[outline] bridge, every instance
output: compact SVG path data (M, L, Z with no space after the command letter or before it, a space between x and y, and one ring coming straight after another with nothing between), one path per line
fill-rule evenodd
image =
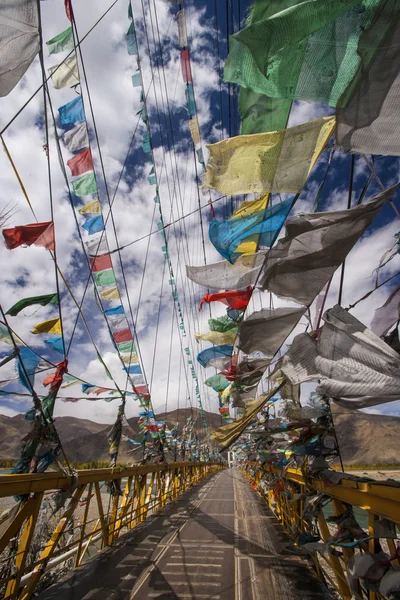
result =
M1 597L27 600L33 596L46 600L58 598L97 600L132 598L137 599L185 599L246 600L294 598L321 600L340 597L347 599L354 597L354 584L360 590L361 598L372 600L385 597L360 578L355 582L350 577L354 559L360 551L373 556L378 544L391 555L391 569L396 570L399 564L394 535L385 534L376 524L400 523L400 486L346 478L330 484L320 478L306 479L300 470L291 469L278 475L250 465L245 469L228 469L221 464L175 463L116 469L99 469L77 472L75 479L56 473L0 476L0 495L4 501L17 494L20 502L11 507L1 520ZM357 546L325 551L328 541L335 538L336 527L328 523L325 510L316 502L312 516L305 502L306 495L329 500L331 513L338 515L351 508L365 511L368 531L367 547ZM311 520L315 520L314 537L319 535L321 548L304 551L300 535L308 535Z

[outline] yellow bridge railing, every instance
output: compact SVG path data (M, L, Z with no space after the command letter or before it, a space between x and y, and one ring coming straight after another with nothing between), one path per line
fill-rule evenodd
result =
M207 475L225 467L219 463L171 463L157 465L153 464L128 468L98 469L77 471L76 476L68 477L60 473L51 472L40 474L8 475L0 476L0 502L7 510L0 518L0 598L25 600L54 580L54 573L63 574L66 570L79 566L92 553L114 544L123 530L127 531L145 520L147 516L162 508ZM110 484L115 489L120 488L121 493L109 493ZM13 500L13 496L24 497L18 504Z
M313 565L321 579L335 590L338 595L345 600L357 599L382 600L387 598L379 593L379 581L374 584L367 580L357 576L354 566L357 554L367 553L373 556L382 548L390 559L383 561L390 570L399 568L398 552L396 552L395 536L382 538L382 529L378 529L377 522L385 518L400 529L400 487L378 482L342 479L340 483L334 484L322 479L305 477L301 470L288 468L284 473L268 466L261 470L254 465L247 470L242 471L268 503L283 527L295 544L301 534L310 530L310 519L315 525L315 530L324 546L324 551L311 551ZM351 505L355 519L362 519L360 526L367 535L365 541L354 547L336 547L330 544L337 535L337 526L327 521L327 514L335 516L342 515ZM322 494L329 503L323 510L318 503L310 518L305 506L307 496L312 497L314 492ZM363 537L361 532L349 536L343 535L340 541L346 542Z

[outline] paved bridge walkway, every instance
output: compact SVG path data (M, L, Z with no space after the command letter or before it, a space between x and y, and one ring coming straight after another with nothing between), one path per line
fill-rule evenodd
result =
M206 599L211 600L326 600L330 597L306 563L288 548L288 540L278 522L248 482L237 470L227 470L218 473L190 490L178 501L171 504L132 531L120 537L117 545L102 552L40 595L40 600L148 600Z

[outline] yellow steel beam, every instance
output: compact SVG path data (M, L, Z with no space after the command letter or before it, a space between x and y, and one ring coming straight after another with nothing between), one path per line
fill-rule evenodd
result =
M38 474L34 473L18 475L14 474L0 476L0 497L4 497L16 495L23 495L38 492L43 492L56 489L66 489L70 488L73 482L73 478L60 473L49 472ZM131 467L82 470L77 470L77 478L78 486L126 478L137 475L146 475L155 472L164 472L177 467L185 466L191 466L200 468L203 463L191 463L178 462L166 464L153 464ZM219 466L219 462L214 464Z

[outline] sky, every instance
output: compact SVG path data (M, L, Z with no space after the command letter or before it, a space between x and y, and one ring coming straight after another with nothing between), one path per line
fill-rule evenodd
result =
M141 147L144 129L137 114L141 107L139 88L132 87L131 77L135 69L135 57L127 55L124 38L129 25L126 0L86 0L73 6L80 39L110 9L82 43L81 82L101 203L107 217L109 196L113 201L112 217L107 224L107 238L111 249L131 244L112 258L130 324L134 323L143 364L157 417L177 407L196 406L195 386L182 348L189 346L199 380L204 409L217 412L217 394L202 384L215 370L202 368L194 359L199 351L209 346L208 342L195 343L194 332L208 332L207 319L225 314L222 303L198 312L199 301L206 290L186 279L185 264L198 265L221 260L207 236L210 212L206 206L209 198L198 189L201 167L195 163L185 107L185 87L180 70L176 6L163 0L145 0L132 2L156 165L164 223L178 222L166 229L187 335L186 339L179 330L156 222L158 218L153 200L156 189L147 182L149 167L144 162ZM76 197L72 209L58 157L50 111L50 152L52 203L50 198L45 141L43 93L39 91L5 131L4 137L39 221L50 221L53 206L56 237L58 266L80 304L89 275L79 235L75 214L81 204ZM222 82L222 72L227 50L226 25L235 32L246 16L249 3L233 1L229 16L221 2L185 2L185 7L196 103L205 157L207 145L238 133L237 89ZM393 246L400 223L391 206L387 205L346 259L342 305L346 307L374 287L374 271L384 253ZM55 291L55 269L48 252L36 246L9 251L1 244L1 304L5 310L21 298ZM69 355L69 373L100 386L112 387L81 321L77 319L77 307L61 283L61 308L67 345L73 335ZM82 308L93 339L118 385L125 386L124 375L90 284ZM0 156L0 210L8 205L14 209L7 227L30 223L34 220L4 151ZM323 192L321 211L347 207L350 155L336 151ZM0 126L2 130L43 82L38 58L13 91L0 101ZM37 353L54 363L61 358L30 332L35 324L57 315L46 306L38 310L31 308L8 320L18 335ZM69 415L109 424L115 419L119 402L81 400L73 404L56 400L55 417ZM68 27L62 0L41 1L43 39L48 40ZM326 151L317 163L291 215L311 211L318 186L324 176L328 155ZM350 311L368 327L376 308L382 305L398 279L392 280ZM334 112L330 108L312 103L294 102L289 123L290 127ZM10 417L31 407L31 401L11 394L25 391L16 381L5 387L11 395L1 399L0 412ZM399 180L398 158L376 157L376 170L386 188ZM369 169L362 157L356 156L352 203L357 200L369 175ZM218 200L215 204L217 218L227 217L243 201L243 196ZM53 90L50 84L51 104L54 110L74 97L72 89ZM246 314L270 305L270 295L256 291ZM338 303L340 269L333 278L326 304L326 309ZM399 271L398 255L380 272L380 282ZM400 401L373 408L368 411L400 415ZM16 378L13 361L1 367L0 380ZM138 404L131 399L127 402L127 417L137 415ZM61 391L63 396L82 396L78 385ZM60 55L48 56L45 50L45 69L61 60ZM367 199L381 191L375 181L369 187ZM36 374L35 389L41 395L43 374ZM304 318L286 343L307 326ZM0 342L0 360L9 353L9 347ZM71 157L63 147L63 164ZM274 307L286 303L273 297ZM304 386L303 399L309 392L309 386ZM267 389L265 380L259 390ZM400 197L394 199L400 209ZM85 219L78 215L80 226ZM213 200L221 195L213 192Z

